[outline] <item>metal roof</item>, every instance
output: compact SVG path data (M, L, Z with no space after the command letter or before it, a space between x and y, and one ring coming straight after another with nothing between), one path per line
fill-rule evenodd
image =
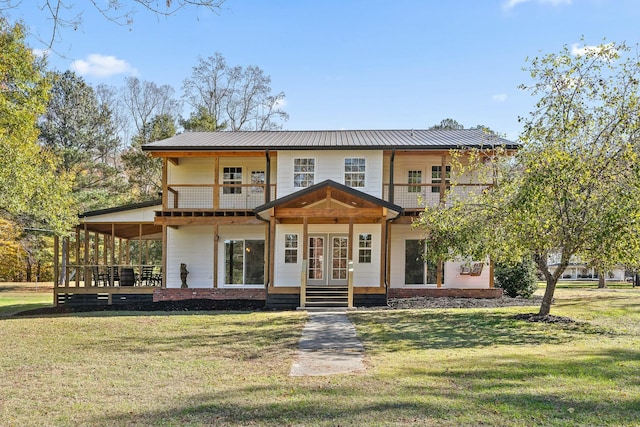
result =
M239 150L261 150L272 149L276 150L325 149L447 149L503 146L507 148L518 148L519 144L509 140L491 135L480 129L462 129L458 130L343 130L321 131L249 131L187 132L159 141L143 145L143 151L216 151Z

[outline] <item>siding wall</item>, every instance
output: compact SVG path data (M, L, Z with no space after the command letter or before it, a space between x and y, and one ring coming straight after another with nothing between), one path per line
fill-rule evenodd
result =
M213 226L185 226L177 229L167 228L167 267L166 282L167 288L180 288L181 284L180 275L180 264L185 263L189 272L187 283L190 288L213 288L213 245L214 239Z
M315 185L329 179L344 185L344 158L366 158L366 164L365 187L358 190L379 198L382 198L382 182L383 158L382 151L355 150L349 151L344 150L328 151L318 151L302 150L298 151L282 151L277 154L277 167L278 197L282 197L302 189L295 188L293 180L294 176L294 158L315 158Z

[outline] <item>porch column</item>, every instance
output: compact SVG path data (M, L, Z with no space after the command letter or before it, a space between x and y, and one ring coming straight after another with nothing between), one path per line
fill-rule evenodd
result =
M444 265L443 261L439 260L437 261L436 274L436 280L437 288L441 288L442 287L443 277L443 271Z
M167 267L167 226L162 224L162 264L161 287L166 289L167 283L167 276L168 272ZM142 270L139 271L142 272Z
M348 272L347 280L348 286L348 308L353 308L353 295L354 291L353 286L353 231L353 218L351 217L349 218L348 239L348 256L347 260Z
M219 255L219 234L218 236L219 230L219 226L216 222L213 227L214 238L213 239L213 288L218 288L218 271L219 267L218 263Z
M76 226L75 231L75 252L74 267L73 271L75 272L75 286L78 287L80 286L80 234L80 230L79 226Z
M272 212L270 216L269 231L268 235L269 237L269 251L268 255L269 261L269 266L268 275L269 273L268 285L270 288L274 287L274 282L275 274L274 270L275 262L275 255L276 233L275 234L276 226L276 219Z
M300 307L304 308L306 301L306 290L307 274L308 252L308 219L305 215L303 218L303 243L302 247L303 251L302 264L301 278L300 295Z
M85 222L84 227L84 263L83 261L84 267L84 287L91 286L90 268L88 267L89 261L90 255L89 257L90 236L87 225Z
M381 256L382 264L380 274L380 288L385 287L386 271L388 269L387 254L387 231L388 225L386 216L381 217Z

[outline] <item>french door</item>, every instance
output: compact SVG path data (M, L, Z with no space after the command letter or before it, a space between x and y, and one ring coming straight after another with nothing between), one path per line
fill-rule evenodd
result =
M346 285L348 274L348 238L346 235L330 234L315 234L309 236L308 251L307 284L312 285Z

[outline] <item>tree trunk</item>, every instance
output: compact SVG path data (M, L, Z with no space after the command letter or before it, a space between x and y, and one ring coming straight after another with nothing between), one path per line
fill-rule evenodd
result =
M598 280L598 287L599 289L606 288L605 277L605 272L601 271L599 271Z
M554 294L558 279L553 277L551 274L545 277L547 278L545 292L543 298L538 315L545 316L549 314Z

